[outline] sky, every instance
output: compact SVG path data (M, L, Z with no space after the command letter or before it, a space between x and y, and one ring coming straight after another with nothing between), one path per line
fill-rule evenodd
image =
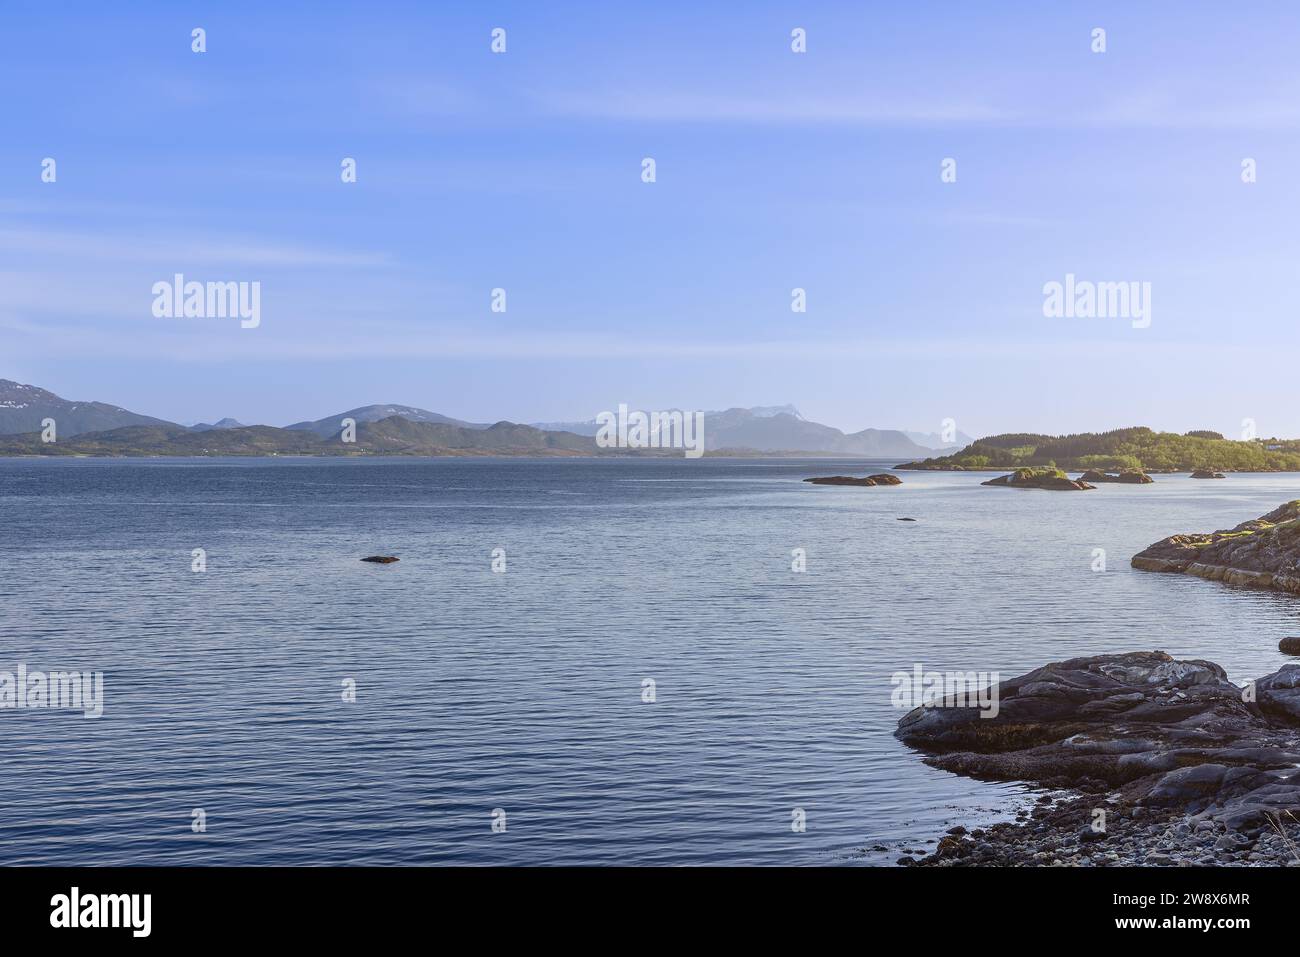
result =
M1208 427L1234 436L1250 418L1261 435L1300 436L1292 363L1297 343L1300 182L1300 7L1290 3L706 3L206 3L7 3L0 21L0 376L182 422L221 419L282 425L372 403L406 403L475 422L586 420L601 411L795 404L806 417L850 431L871 427L938 431L948 418L966 433L1096 431L1140 424L1175 432ZM260 321L155 316L153 285L179 273L192 282L260 282ZM1044 315L1045 283L1081 281L1150 283L1150 321ZM807 312L792 312L792 289L806 289ZM356 182L342 182L341 163L356 160ZM192 51L194 28L206 31L206 53ZM794 29L806 31L806 53L791 50ZM505 289L505 312L491 310L493 289ZM505 53L491 50L495 28L505 30ZM956 182L941 177L944 159L956 160ZM42 181L44 159L55 159L55 182ZM655 160L655 182L643 182L643 159ZM1243 182L1243 160L1254 160L1255 182Z

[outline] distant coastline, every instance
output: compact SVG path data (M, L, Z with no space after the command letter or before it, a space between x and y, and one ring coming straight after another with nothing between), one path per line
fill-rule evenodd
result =
M109 403L68 400L38 386L0 379L0 456L63 455L127 457L158 456L418 455L437 456L673 455L688 447L693 457L703 452L709 455L847 458L884 461L952 451L971 439L955 430L941 434L869 428L850 433L804 418L794 406L761 406L713 411L660 410L651 416L619 404L620 411L645 420L642 433L620 427L612 443L599 418L576 422L472 422L412 406L389 403L364 406L280 427L242 422L230 417L189 425L144 415ZM682 426L687 421L704 423L692 429L690 442Z
M1105 432L1055 436L1027 433L982 437L956 453L899 464L897 470L970 471L1005 471L1029 467L1049 467L1072 471L1103 470L1140 470L1147 473L1178 473L1202 470L1218 472L1269 472L1300 471L1300 440L1249 438L1231 441L1219 433L1203 429L1184 434L1157 432L1142 426Z

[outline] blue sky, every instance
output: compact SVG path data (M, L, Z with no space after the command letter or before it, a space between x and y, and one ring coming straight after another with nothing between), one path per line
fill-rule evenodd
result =
M583 419L623 402L646 409L794 403L809 417L850 430L872 427L936 430L949 417L965 432L1098 430L1128 425L1235 432L1250 417L1263 434L1300 435L1290 358L1296 345L1300 131L1300 8L1281 2L1232 7L1192 3L712 3L32 4L7 2L0 13L0 81L6 89L0 162L0 376L184 422L224 417L283 424L373 402L403 402L479 421ZM151 286L179 271L189 279L262 283L262 324L153 317ZM1152 326L1136 330L1124 319L1044 318L1042 286L1069 273L1096 281L1151 282ZM808 313L790 312L790 289L807 289ZM357 159L358 183L340 182L341 158ZM807 29L808 53L790 52L792 28ZM492 288L507 289L507 313L489 311ZM492 28L507 30L507 53L490 53ZM57 183L41 183L42 158L57 159ZM957 159L957 183L939 181L944 157ZM641 182L641 158L657 160L657 183ZM207 53L190 51L192 28L207 30ZM1090 51L1092 28L1106 28L1107 52ZM1258 183L1240 181L1245 157L1257 160Z

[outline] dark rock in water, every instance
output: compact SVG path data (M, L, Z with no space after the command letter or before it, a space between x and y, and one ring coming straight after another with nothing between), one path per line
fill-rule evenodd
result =
M1258 519L1245 522L1232 529L1210 533L1174 535L1150 546L1131 559L1132 567L1147 571L1181 572L1209 579L1300 594L1300 499L1285 504Z
M914 522L918 521L914 518L908 517L903 517L895 519L904 522Z
M1114 798L1147 809L1170 809L1238 831L1268 823L1268 816L1300 807L1300 665L1291 665L1254 683L1253 694L1229 682L1221 666L1204 660L1176 660L1159 651L1078 658L1051 664L998 685L998 713L990 718L956 697L910 712L899 721L896 737L929 755L925 762L938 768L983 779L1014 780L1093 792L1118 789Z
M401 559L393 556L370 556L360 559L364 562L387 564L397 562Z
M1208 470L1199 469L1192 472L1189 476L1194 479L1225 479L1225 474Z
M886 472L861 478L849 476L816 477L804 479L804 481L813 484L859 486L901 485L901 481L898 477Z
M1090 490L1096 487L1083 481L1071 480L1063 471L1054 468L1038 467L1019 468L1009 475L1002 476L980 483L986 486L998 486L1020 488L1031 488L1051 490Z
M1280 640L1279 645L1279 650L1285 654L1300 655L1300 637L1287 637Z
M1154 480L1142 470L1124 470L1114 474L1095 469L1089 469L1077 481L1092 483L1151 484Z

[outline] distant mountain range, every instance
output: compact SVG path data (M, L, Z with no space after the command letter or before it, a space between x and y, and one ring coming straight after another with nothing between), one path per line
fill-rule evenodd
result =
M358 424L375 422L395 416L408 421L448 425L461 428L479 430L489 428L487 424L470 423L410 406L388 404L367 406L350 410L337 415L313 421L299 422L286 427L291 430L306 430L323 437L339 434L342 419L351 418Z
M220 420L214 424L203 423L199 423L189 426L190 430L196 432L247 427L246 425L232 418L227 417Z
M65 437L126 426L169 426L173 424L163 420L131 412L120 407L98 402L77 402L66 400L44 389L7 380L0 379L0 434L12 434L41 431L43 419L52 418L57 422L58 435Z
M941 433L936 432L926 433L908 431L904 433L909 439L921 446L937 451L945 451L963 448L977 440L958 429L954 434L952 441L945 442Z
M582 422L476 424L407 405L383 404L360 407L312 421L298 422L283 428L244 424L232 418L186 426L97 402L73 402L33 386L0 379L0 454L181 455L360 454L624 454L629 450L597 448L595 440L598 428L594 419ZM911 437L932 438L919 433L872 429L849 433L805 419L792 405L732 409L705 413L705 450L711 452L806 454L872 458L922 457L955 448L923 445ZM45 418L57 421L57 443L41 443L39 433ZM342 443L341 435L346 418L356 422L356 443ZM640 454L673 454L674 450L643 450Z
M343 443L337 434L322 438L310 430L255 426L197 431L181 426L130 426L101 432L87 433L51 444L42 443L39 434L0 436L0 455L188 456L335 455L591 455L608 452L597 448L594 439L560 432L545 432L526 426L502 422L484 429L467 429L440 423L418 422L394 416L373 422L358 423L353 443Z
M838 429L807 420L791 405L731 409L705 412L705 450L747 450L771 452L812 452L857 457L896 457L940 452L962 447L974 440L959 432L955 442L943 444L938 434L911 433L895 430L868 429L847 434ZM579 422L531 423L539 429L560 429L582 435L596 436L599 426L595 418ZM934 444L925 444L924 440L932 440Z

